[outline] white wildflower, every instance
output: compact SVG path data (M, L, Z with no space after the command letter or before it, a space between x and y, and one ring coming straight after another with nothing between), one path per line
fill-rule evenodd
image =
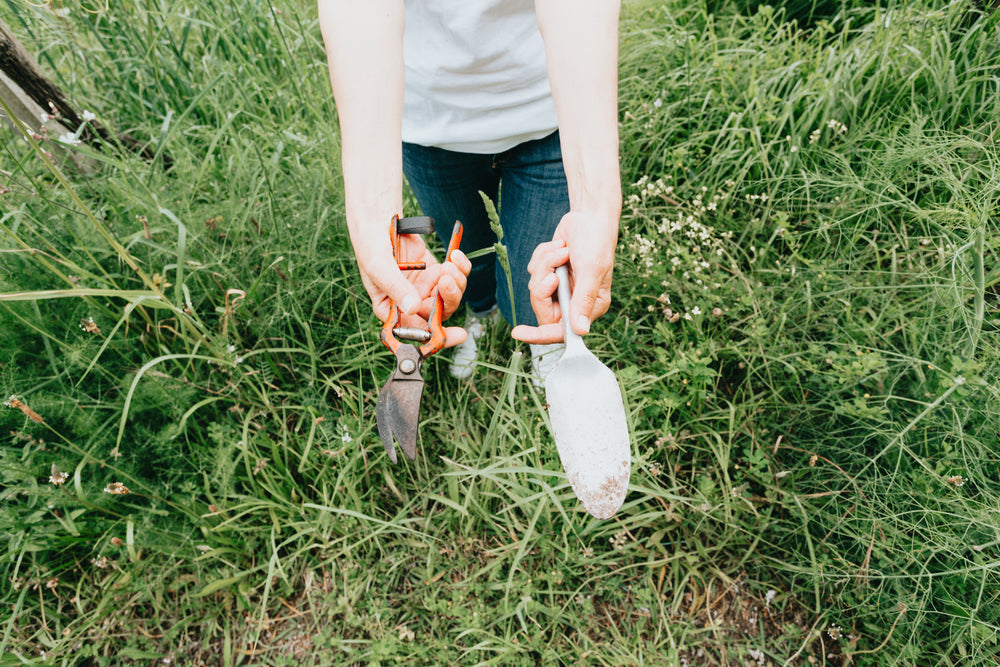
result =
M765 596L765 609L769 608L770 605L774 600L777 594L776 590L770 589L772 590L768 590Z
M629 538L628 534L626 530L621 530L614 535L610 540L612 545L615 550L620 550L624 548L627 543Z
M56 464L52 464L50 472L49 483L56 486L64 484L68 478L68 473L61 471Z

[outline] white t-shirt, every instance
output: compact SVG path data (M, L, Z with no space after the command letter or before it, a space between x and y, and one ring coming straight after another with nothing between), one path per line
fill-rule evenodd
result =
M406 22L404 37L405 85L402 137L406 142L470 153L499 153L523 142L544 137L558 129L546 68L543 42L538 29L533 0L405 0Z

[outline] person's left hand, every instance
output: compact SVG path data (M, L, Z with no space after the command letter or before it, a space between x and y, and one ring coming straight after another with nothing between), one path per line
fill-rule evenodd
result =
M587 333L593 320L607 312L610 306L612 277L617 236L618 217L571 211L564 216L556 230L552 241L541 244L536 248L528 265L530 300L539 323L537 327L521 325L512 329L512 337L527 343L552 343L564 340L561 323L562 316L570 316L572 329L581 336ZM571 301L567 314L554 298L558 285L555 268L569 262Z

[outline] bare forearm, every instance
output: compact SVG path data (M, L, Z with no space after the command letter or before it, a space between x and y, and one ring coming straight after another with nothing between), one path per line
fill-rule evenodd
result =
M558 118L563 156L572 209L612 216L616 226L621 204L621 191L618 154L617 97L618 23L620 4L617 0L536 0L536 13L545 44L548 71Z
M355 0L318 0L320 23L328 53L330 75L340 123L346 212L352 238L373 232L368 226L379 225L382 232L391 215L400 212L402 207L401 124L403 101L403 58L402 54L404 11L402 0L379 0L375 2L362 2Z

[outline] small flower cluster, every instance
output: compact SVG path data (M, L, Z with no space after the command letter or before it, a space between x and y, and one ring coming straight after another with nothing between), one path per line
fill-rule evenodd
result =
M612 547L616 550L623 550L629 539L628 532L623 529L615 534L610 540Z
M707 187L696 188L689 198L680 197L676 188L666 182L670 177L653 180L644 175L633 186L636 191L627 198L626 204L636 218L647 222L644 229L639 225L625 226L621 250L629 259L643 281L654 279L666 290L655 298L658 303L647 305L649 312L660 311L668 321L694 320L709 312L716 317L723 315L723 309L712 302L728 275L723 264L733 232L719 231L708 223L709 219L722 213L725 205L731 201L731 191L736 184L728 180L723 188L710 194ZM671 296L685 303L687 307L672 305Z
M946 481L957 488L963 486L965 482L964 477L960 475L954 475L947 478Z
M52 464L50 472L49 483L56 486L64 484L67 480L69 476L68 473L62 471L54 464Z
M123 483L119 482L111 482L104 488L104 492L113 495L125 495L130 493L130 489L127 488Z
M833 119L828 120L825 127L831 130L835 136L845 134L848 129L846 125L838 120ZM824 128L817 128L810 133L809 138L809 144L815 144L821 139Z
M84 110L79 117L84 123L74 131L61 134L58 139L59 142L73 147L82 143L80 138L85 126L96 119L96 115L88 110ZM42 140L48 137L46 135L47 130L46 125L50 121L59 120L62 116L51 102L50 105L51 113L42 113L40 117L41 124L40 131L40 137L37 133L32 135L35 140Z
M81 141L77 133L65 133L60 136L58 140L60 142L72 146L79 145Z
M236 346L231 344L227 346L226 351L232 360L234 364L238 365L244 362L244 357L237 354Z
M647 175L643 175L633 186L638 191L630 195L626 201L627 206L631 209L633 216L639 216L640 208L650 201L662 199L678 207L679 203L671 198L675 187L667 184L663 178L651 181ZM670 179L669 174L665 179Z

